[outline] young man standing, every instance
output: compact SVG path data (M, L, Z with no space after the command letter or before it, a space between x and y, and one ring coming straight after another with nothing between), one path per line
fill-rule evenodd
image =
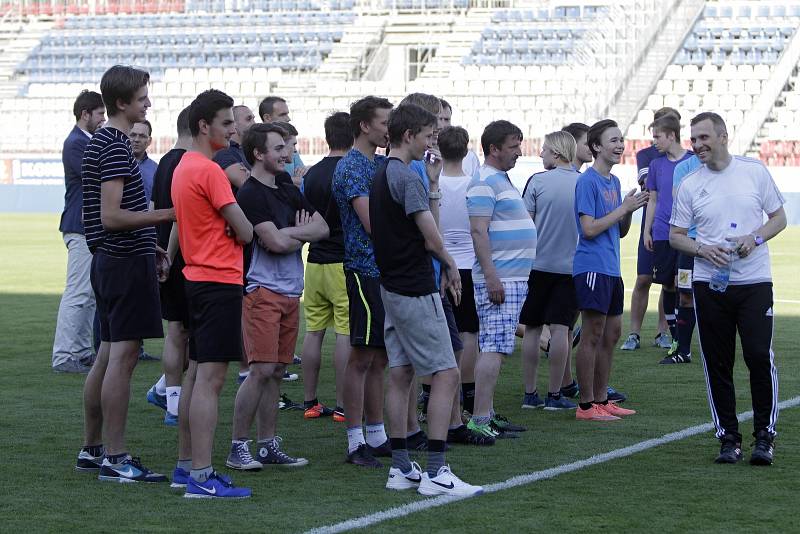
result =
M154 177L158 164L147 156L147 149L152 142L152 127L149 121L146 120L133 124L129 136L133 153L136 160L139 165L145 190L145 195L148 205L151 199L154 181Z
M241 143L244 135L247 131L255 122L254 115L248 106L238 105L233 108L235 133L232 137L228 148L218 151L214 156L214 161L224 170L232 185L238 189L245 181L249 177L250 165L246 159L242 150Z
M703 166L689 175L679 187L671 220L670 243L680 252L696 256L693 285L699 335L711 411L721 448L716 463L737 463L742 457L733 375L737 330L742 344L742 353L748 368L752 400L755 444L749 461L753 465L772 465L778 413L778 377L772 345L773 327L773 298L769 251L766 243L786 227L785 200L765 167L759 160L729 155L726 124L718 114L706 112L691 119L691 139L693 149ZM726 265L731 269L727 288L712 287L715 270ZM686 236L693 222L697 227L697 241Z
M593 162L593 156L588 146L587 139L587 134L589 129L588 125L581 123L570 123L561 130L572 135L576 143L575 157L571 162L572 169L579 172L584 165Z
M304 312L306 323L306 332L302 349L302 362L304 389L304 417L309 420L324 416L333 416L334 421L344 422L343 396L345 371L349 354L349 319L347 292L343 267L344 253L344 241L339 211L331 191L334 172L338 163L353 146L353 137L347 113L337 112L328 117L324 124L326 141L330 150L328 155L309 169L304 178L304 195L317 212L322 213L329 228L330 237L309 246L305 275ZM334 361L336 388L336 406L334 411L318 401L317 394L323 340L328 327L333 327L335 336Z
M132 153L128 133L134 123L144 120L150 104L148 93L149 73L131 67L113 66L101 78L101 92L109 118L104 128L97 130L84 151L82 169L83 213L87 244L92 254L91 280L97 302L101 342L98 355L84 385L85 444L78 457L77 468L83 470L100 469L99 480L122 482L165 482L166 476L152 472L128 453L125 441L125 431L130 394L130 380L137 362L141 339L163 337L159 308L158 277L165 267L163 250L158 249L159 267L156 263L157 247L154 225L174 220L174 210L148 211L139 167ZM103 436L107 440L104 448L102 442Z
M186 265L183 269L190 315L190 362L183 383L179 409L179 460L173 476L173 486L186 484L186 498L247 498L251 493L249 489L235 487L228 478L216 472L211 463L214 436L218 415L218 402L229 362L241 360L243 245L252 241L253 229L236 202L226 175L212 159L215 152L228 146L228 140L235 131L232 111L233 101L228 95L216 90L202 92L191 104L189 122L192 138L192 148L183 157L175 170L171 191L177 216L179 243Z
M258 109L260 117L263 123L270 123L274 122L287 123L291 122L289 107L286 100L277 96L268 96L261 101ZM306 171L302 160L299 154L295 151L289 155L289 161L286 165L285 172L289 174L295 183L300 183Z
M354 138L354 146L339 162L334 173L332 189L341 217L345 246L344 265L349 305L350 335L351 351L346 370L344 397L348 444L347 463L375 468L383 466L374 455L390 456L391 452L383 421L383 380L387 359L383 337L384 311L380 295L379 271L376 264L370 235L369 196L375 171L385 158L375 154L377 147L384 148L388 145L388 115L393 106L388 100L368 95L352 104L350 110L350 123ZM366 439L362 428L363 418L366 419Z
M295 186L287 181L276 182L276 176L283 172L288 153L287 132L273 123L255 125L246 132L242 145L245 155L252 168L251 176L239 190L237 198L258 239L252 246L246 277L246 291L242 311L243 330L242 335L250 369L249 374L238 390L235 403L232 447L226 465L231 468L244 470L257 469L265 465L300 466L308 464L307 459L290 457L280 449L281 438L275 434L281 383L287 365L292 363L299 327L299 301L303 291L304 274L301 250L305 242L315 242L328 237L328 226ZM258 412L258 453L254 462L249 450L247 438L256 412Z
M676 296L675 277L677 270L677 252L669 246L669 219L672 211L673 199L673 176L675 166L694 155L680 145L680 122L675 116L669 114L659 118L651 124L656 149L663 155L651 161L647 175L646 187L649 193L649 197L644 224L643 236L645 248L653 254L653 281L662 286L662 297L663 307L673 341L670 352L659 362L663 364L682 363L691 363L691 356L687 353L676 355L678 340L676 314Z
M607 395L613 352L620 335L624 290L620 267L620 239L625 236L630 228L632 213L647 203L648 193L631 190L622 200L620 181L610 170L619 162L624 151L624 138L614 120L606 119L593 124L587 135L587 141L594 157L594 164L577 179L574 209L579 238L573 262L573 272L578 304L582 321L582 337L575 356L580 395L580 403L576 413L577 420L607 421L634 414L634 410L624 409L609 401Z
M65 204L59 227L68 252L66 285L59 306L52 356L53 371L60 373L88 373L95 356L92 343L92 324L95 311L95 300L91 285L90 276L92 256L87 246L82 219L82 200L81 165L85 149L91 137L105 120L105 109L101 95L95 92L83 90L72 105L76 123L64 143L62 153L65 182Z
M445 446L452 405L459 381L458 368L449 338L448 327L436 285L431 254L442 262L441 288L452 291L458 302L461 290L457 266L445 249L435 220L429 209L429 195L417 174L408 167L412 161L421 159L432 144L436 116L416 105L401 105L392 111L389 120L389 133L393 156L381 165L373 182L369 204L375 247L375 256L380 272L381 294L386 313L384 332L390 368L389 385L387 393L391 433L392 463L386 488L398 490L417 488L422 495L473 495L481 492L482 488L464 483L445 464ZM406 435L407 410L410 388L415 375L431 377L431 397L428 414L428 464L424 473L409 459Z
M467 205L476 260L473 266L473 277L476 307L479 319L479 354L475 369L476 392L473 416L467 425L469 429L482 434L496 437L507 431L525 431L524 427L511 425L506 418L497 417L493 405L494 392L503 357L513 353L520 310L527 294L527 281L535 259L537 234L535 226L519 193L506 172L513 168L521 152L522 133L518 127L507 121L502 120L489 123L480 138L486 160L471 181L467 191Z

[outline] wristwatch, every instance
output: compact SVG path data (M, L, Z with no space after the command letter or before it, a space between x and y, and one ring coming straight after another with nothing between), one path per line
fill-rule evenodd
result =
M439 200L443 197L441 191L433 191L429 192L428 197L431 200Z
M750 234L753 235L754 241L756 246L759 246L763 244L765 242L764 241L763 237L757 234Z

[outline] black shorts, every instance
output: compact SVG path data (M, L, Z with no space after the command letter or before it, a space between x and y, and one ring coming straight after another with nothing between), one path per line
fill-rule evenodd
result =
M574 327L577 318L578 308L574 281L571 274L561 274L533 270L530 275L528 282L528 293L520 313L519 322L527 326L536 327L553 324L566 326L570 328Z
M454 353L457 352L462 351L464 347L460 336L453 310L453 306L448 298L442 298L442 305L448 328L452 348Z
M613 316L622 315L624 306L624 284L621 277L615 277L600 273L588 272L574 276L574 281L579 309L595 311L607 316Z
M185 288L185 278L181 269L186 265L179 251L171 266L167 280L159 284L161 307L161 316L164 320L171 321L181 321L187 328L189 324L189 311Z
M352 346L358 347L385 348L384 339L384 325L385 313L380 292L380 283L379 278L366 276L349 270L345 270L346 283L349 305L350 342Z
M677 262L678 252L671 247L668 240L653 241L654 252L653 271L653 282L666 285L673 285L675 276L677 271Z
M458 332L477 333L479 328L479 324L474 295L474 288L471 269L459 269L462 287L462 295L460 304L457 306L452 306ZM453 305L452 296L448 291L447 295L451 305Z
M694 262L694 257L680 253L678 254L677 269L677 289L682 293L692 294L692 282Z
M189 345L190 359L198 363L239 361L242 356L242 286L237 284L229 284L213 282L195 282L187 280L184 284L190 313L189 322Z
M96 252L92 259L90 275L91 284L95 295L100 328L100 340L106 342L115 342L163 337L163 328L159 311L159 294L154 255L147 255L118 258L109 256L102 252Z

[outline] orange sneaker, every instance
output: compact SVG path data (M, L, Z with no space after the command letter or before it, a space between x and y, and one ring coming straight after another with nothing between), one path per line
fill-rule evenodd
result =
M304 418L308 419L317 418L325 416L329 416L333 415L333 411L322 404L318 402L317 404L309 408L304 411Z
M333 412L333 416L332 417L334 422L344 423L346 421L343 409L337 407Z
M595 421L608 421L619 420L620 418L605 411L599 406L593 403L590 408L585 410L579 406L576 411L576 420Z
M609 403L605 405L600 405L600 408L609 414L614 416L621 417L632 415L637 413L635 410L628 409L620 407L619 405L611 402L607 402Z

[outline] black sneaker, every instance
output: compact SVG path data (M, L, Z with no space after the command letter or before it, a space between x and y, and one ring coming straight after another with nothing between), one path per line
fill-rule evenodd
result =
M676 353L672 355L664 357L658 364L666 365L687 363L691 363L691 354L684 354Z
M427 451L427 442L428 438L424 431L420 430L419 431L407 439L407 449L410 451L414 450L417 451Z
M722 464L734 464L742 459L741 443L736 441L736 437L730 437L726 435L722 438L721 443L720 453L715 460L715 463Z
M101 467L103 459L103 455L96 456L92 456L91 453L86 450L82 449L79 453L75 467L76 470L81 471L98 471Z
M374 457L369 451L366 444L362 444L354 451L347 454L346 463L353 464L359 466L373 468L382 468L383 464Z
M754 448L751 454L750 461L750 465L757 465L766 466L773 465L774 447L773 437L766 430L760 430L755 436Z
M462 425L457 428L448 430L447 439L447 444L464 444L480 446L490 446L495 444L495 438L488 436L471 431L466 425Z
M281 394L278 404L279 409L288 411L289 410L301 410L305 411L303 405L292 401L286 394Z
M561 395L565 397L571 398L575 398L579 392L579 388L577 383L574 379L571 384L560 388Z
M98 478L98 480L124 483L139 482L153 483L168 482L167 478L164 474L155 473L143 466L139 458L129 456L121 462L117 464L111 464L107 457L103 459Z
M373 447L367 444L367 447L371 455L375 457L391 457L391 446L390 441L388 438L386 441L377 447Z
M514 433L527 431L527 428L522 426L513 424L505 417L496 413L492 418L491 423L495 429L507 432L514 432Z

